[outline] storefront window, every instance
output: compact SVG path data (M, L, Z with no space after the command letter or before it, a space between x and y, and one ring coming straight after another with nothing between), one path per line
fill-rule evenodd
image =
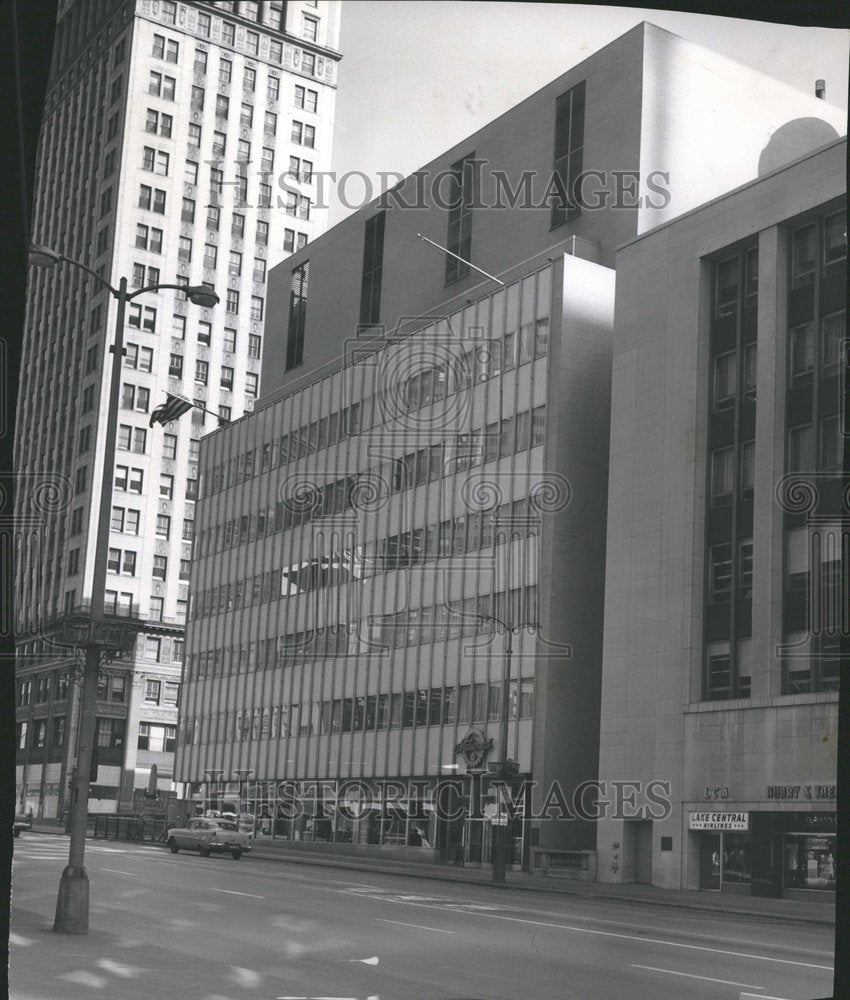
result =
M791 888L834 891L836 886L835 835L817 836L792 833L785 836L784 853L785 877L785 888Z
M722 882L727 883L751 883L751 863L750 834L724 833L722 845Z

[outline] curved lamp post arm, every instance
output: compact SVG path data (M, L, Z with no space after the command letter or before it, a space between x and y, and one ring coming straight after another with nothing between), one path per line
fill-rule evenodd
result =
M213 289L202 286L194 286L172 283L158 283L137 289L126 295L128 301L144 293L170 289L184 292L189 301L206 308L211 308L220 301ZM195 295L206 294L210 301L205 303L195 301Z
M31 245L28 251L31 257L40 258L36 263L49 266L61 263L67 263L86 272L118 299L120 291L114 287L101 275L86 264L44 247L36 245Z

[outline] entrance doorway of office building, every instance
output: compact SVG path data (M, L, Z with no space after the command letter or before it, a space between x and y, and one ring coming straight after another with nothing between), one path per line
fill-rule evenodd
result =
M622 867L623 875L623 882L651 885L652 865L652 834L653 824L651 820L628 820L624 823L623 834Z

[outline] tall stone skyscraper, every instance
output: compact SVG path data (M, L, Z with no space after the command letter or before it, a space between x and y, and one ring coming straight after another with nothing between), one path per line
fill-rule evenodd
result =
M142 293L126 310L105 612L143 620L134 652L105 665L99 685L96 732L98 771L91 787L90 812L127 812L137 790L148 788L154 764L160 791L171 787L197 481L198 439L219 422L250 412L259 390L267 272L289 253L305 245L324 225L323 211L313 209L314 175L330 166L341 4L336 0L209 3L160 0L63 0L59 6L55 46L40 139L31 242L83 264L115 287L125 275L132 289L162 283L209 284L221 298L214 310L193 306L179 290ZM15 627L17 635L17 802L40 818L62 820L76 751L82 653L55 643L61 619L86 609L91 592L116 302L96 279L68 263L30 271L16 438L17 514ZM167 426L150 425L150 415L171 391L205 406Z

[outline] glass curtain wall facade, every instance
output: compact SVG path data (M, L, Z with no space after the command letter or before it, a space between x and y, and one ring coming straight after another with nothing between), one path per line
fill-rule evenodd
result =
M497 738L504 696L509 698L509 756L529 772L534 679L527 656L536 642L531 628L513 636L514 670L506 691L503 679L505 630L492 619L517 625L537 622L538 555L544 523L537 491L542 476L553 268L546 266L448 316L433 319L407 338L381 342L351 341L343 367L262 406L251 418L211 437L203 469L178 757L180 774L199 784L208 768L249 774L248 797L259 835L456 850L463 831L438 828L433 806L437 783L459 770L455 747L472 728ZM365 779L356 795L369 802L386 797L377 783L396 778L393 809L361 816L323 806L315 781L335 798L339 781ZM282 781L294 781L306 804L304 815L292 819L273 788ZM486 830L463 840L467 851L486 853ZM466 774L448 795L469 796ZM292 309L309 312L309 300L300 294Z

